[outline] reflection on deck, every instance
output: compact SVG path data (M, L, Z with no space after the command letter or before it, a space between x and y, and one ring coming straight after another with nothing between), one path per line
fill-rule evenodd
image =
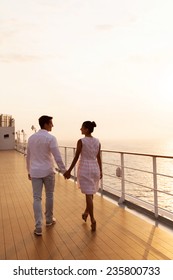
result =
M49 228L43 227L43 234L41 238L33 235L34 223L32 204L32 190L30 181L28 179L25 164L25 157L21 154L15 151L0 151L0 260L13 260L18 259L22 260L35 259L66 259L64 260L74 259L89 260L94 259L143 260L151 260L156 259L163 260L173 259L173 232L161 228L133 214L96 194L94 201L95 205L95 214L97 221L97 231L93 233L90 230L90 224L89 220L85 223L81 218L81 214L85 206L85 198L78 188L76 184L71 181L65 181L61 175L57 175L56 182L54 212L57 222L54 226Z

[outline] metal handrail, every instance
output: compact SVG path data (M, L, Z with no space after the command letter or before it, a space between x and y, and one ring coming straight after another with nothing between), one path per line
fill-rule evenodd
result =
M103 177L100 183L100 191L102 195L106 192L106 193L110 193L110 190L114 192L115 196L118 197L118 203L120 204L128 202L131 202L153 213L156 219L161 216L173 220L173 206L171 210L167 210L167 206L160 205L160 194L167 196L173 197L173 193L163 189L158 189L158 176L169 179L173 179L173 176L164 174L163 172L157 172L157 162L158 158L165 159L169 159L173 160L173 156L167 156L159 155L128 152L117 151L109 150L101 150L102 159L105 153L112 155L120 155L119 164L108 161L102 160L103 167ZM151 170L145 170L145 168L131 167L128 163L125 157L131 155L136 157L140 156L144 159L146 157L151 159ZM147 186L142 182L139 183L134 181L132 177L129 181L127 174L126 175L127 170L147 174L152 176L151 186ZM116 189L116 181L112 190L111 187L107 190L104 188L108 188L108 183L105 182L105 177L109 178L112 184L114 179L117 180L117 175L109 173L108 167L112 168L117 166L121 168L121 177L118 178L121 186L119 190ZM144 194L148 192L153 200L153 202L144 200L144 197L136 197L132 191L127 190L127 185L132 185L143 188L147 189L143 192ZM66 169L70 165L72 160L75 153L75 147L68 147L60 146L60 149L64 150L64 156L66 160ZM76 181L76 169L74 169L73 177ZM73 150L72 156L68 156L68 151ZM104 167L106 167L106 171L105 172Z
M168 156L149 154L144 154L138 153L117 151L111 150L101 150L101 154L103 169L103 176L100 182L100 191L101 195L110 195L116 198L119 204L124 204L131 203L136 206L148 211L157 219L160 217L163 217L169 220L173 221L173 208L172 204L173 194L173 186L172 190L165 182L163 187L159 189L159 182L158 177L164 178L170 180L169 183L170 185L172 179L172 186L173 184L173 177L169 174L165 174L162 172L158 172L158 159L166 160L165 159L173 160L173 156ZM65 163L66 168L69 167L74 157L76 149L75 147L65 146L59 146L62 158ZM135 167L130 166L130 164L135 162L132 160L126 159L126 156L133 156L137 157L140 156L145 162L145 158L151 158L151 170L146 170L143 165L142 169L135 165ZM149 182L150 186L148 186L143 182L136 182L132 176L129 172L140 173L151 176ZM16 149L22 153L26 153L26 145L22 145L20 142L20 145L16 145ZM76 178L77 170L76 172L76 165L72 171L72 178L75 182ZM121 176L119 177L116 176L116 170L117 166L121 168ZM110 161L111 156L114 160L117 155L119 156L118 163ZM106 161L103 158L105 154L109 154ZM171 199L170 205L165 203ZM139 187L146 190L136 189ZM113 169L114 171L110 173L110 169ZM131 189L131 185L136 186ZM139 195L135 196L135 191ZM113 188L110 186L113 185ZM173 161L172 166L173 168Z

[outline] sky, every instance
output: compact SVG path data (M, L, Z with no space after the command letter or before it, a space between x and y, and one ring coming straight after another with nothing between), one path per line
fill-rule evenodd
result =
M126 139L152 139L173 138L173 19L172 15L173 9L173 0L167 0L63 0L0 0L0 114L11 114L15 120L16 131L24 129L28 138L33 132L31 128L32 124L39 130L38 119L41 115L48 115L53 116L54 127L52 132L61 142L65 140L78 140L81 136L80 129L82 122L88 120L95 121L97 125L93 135L103 140Z

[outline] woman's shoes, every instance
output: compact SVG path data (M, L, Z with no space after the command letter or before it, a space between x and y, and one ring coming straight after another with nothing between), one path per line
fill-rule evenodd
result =
M96 221L95 221L91 223L91 230L92 232L96 231ZM86 222L87 221L88 213L86 212L85 211L82 215L82 219Z
M94 221L91 225L91 230L92 232L96 231L96 221Z
M84 212L82 215L82 219L86 222L88 215L88 213Z

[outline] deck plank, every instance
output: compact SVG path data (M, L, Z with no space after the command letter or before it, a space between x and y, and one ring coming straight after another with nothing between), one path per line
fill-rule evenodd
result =
M25 158L23 155L15 151L0 151L0 260L106 260L166 260L173 259L173 231L169 231L154 224L115 204L99 195L95 195L94 200L94 207L97 224L97 230L93 234L90 229L90 224L89 217L86 223L81 219L81 215L85 207L85 198L78 188L77 184L70 180L66 180L60 175L56 174L56 184L54 200L54 215L57 219L57 223L51 227L43 226L43 233L42 237L38 237L33 234L34 226L33 203L31 183L27 177ZM43 192L43 213L44 211L44 205L45 195Z

